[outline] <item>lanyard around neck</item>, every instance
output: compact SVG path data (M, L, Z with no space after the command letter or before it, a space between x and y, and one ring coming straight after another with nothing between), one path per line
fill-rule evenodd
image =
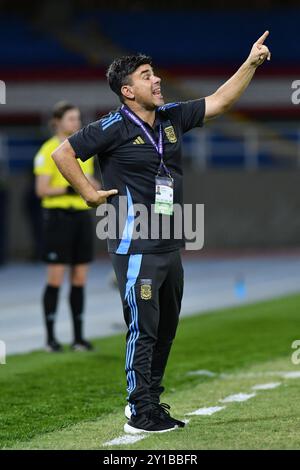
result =
M161 122L159 125L159 137L157 143L142 121L137 115L130 111L128 107L122 104L121 110L125 113L128 118L141 128L141 129L153 146L158 154L160 159L160 164L158 170L158 174L160 175L162 167L167 174L171 179L171 175L169 171L164 162L163 157L164 150L163 149L163 128Z

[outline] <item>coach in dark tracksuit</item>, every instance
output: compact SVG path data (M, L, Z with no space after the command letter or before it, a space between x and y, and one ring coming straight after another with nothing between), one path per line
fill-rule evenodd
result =
M118 94L123 104L116 111L89 125L66 140L58 150L53 153L53 158L63 175L91 206L96 207L109 199L113 209L117 220L117 233L115 238L111 230L108 245L120 289L125 319L128 327L126 358L127 389L130 408L126 413L130 419L124 428L128 433L149 432L165 432L185 424L169 416L168 405L159 403L160 395L163 390L161 383L178 322L183 289L183 272L179 251L184 245L183 237L177 238L178 222L174 215L174 205L182 206L182 166L181 157L182 135L193 128L202 126L204 120L220 115L241 95L253 76L257 66L270 54L263 42L268 33L266 32L254 45L248 58L232 78L211 96L201 99L164 105L160 87L161 79L154 74L149 57L141 55L123 57L114 61L109 68L107 76L111 89ZM80 160L85 160L98 153L104 184L108 191L95 191L84 176L75 157L80 154ZM147 208L148 219L142 219L143 230L148 228L148 237L137 238L135 228L136 216L135 209L137 204ZM155 214L160 220L159 238L152 238L150 234L151 224ZM119 207L126 196L126 221L119 219ZM170 232L167 238L163 236L162 228L165 222L170 222Z
M120 289L126 323L128 327L126 358L126 366L128 398L132 412L141 414L148 409L152 402L159 403L159 397L162 390L161 383L170 350L177 328L183 290L183 271L179 251L184 245L183 239L132 239L133 223L131 228L130 216L135 203L144 204L151 215L151 207L154 203L155 181L160 163L156 149L147 139L142 130L124 111L122 107L117 111L89 126L82 132L74 135L68 140L76 153L80 151L81 159L89 158L93 149L101 154L100 163L105 186L119 189L117 194L127 196L127 205L128 217L123 228L121 220L120 238L109 240L109 249ZM163 133L163 161L173 180L174 190L174 203L182 204L181 142L183 133L194 127L202 125L205 111L205 100L197 100L192 102L171 104L158 109L153 129L147 122L143 124L154 140L158 142L160 126ZM114 196L111 202L119 215L119 196ZM175 233L172 224L175 215L161 215L160 218L171 218L171 236ZM138 138L143 139L143 143L135 144Z

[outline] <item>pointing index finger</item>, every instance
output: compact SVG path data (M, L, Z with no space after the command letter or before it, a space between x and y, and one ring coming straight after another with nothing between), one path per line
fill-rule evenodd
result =
M265 40L268 36L269 35L269 31L267 29L263 34L256 42L258 44L263 44Z

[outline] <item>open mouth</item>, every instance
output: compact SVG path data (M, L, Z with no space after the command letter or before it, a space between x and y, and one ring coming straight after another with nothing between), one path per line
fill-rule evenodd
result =
M158 97L161 98L163 97L161 93L161 89L160 88L156 88L153 92L152 91L153 95Z

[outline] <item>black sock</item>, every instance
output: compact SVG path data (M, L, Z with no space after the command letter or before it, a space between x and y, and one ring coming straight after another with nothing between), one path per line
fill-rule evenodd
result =
M71 288L70 295L69 297L72 315L73 320L74 336L74 342L82 342L82 331L83 323L82 318L84 306L84 286L74 286L74 284Z
M50 285L47 285L44 292L43 299L44 314L46 327L47 337L47 343L54 341L54 328L56 312L58 299L59 287L55 287Z

